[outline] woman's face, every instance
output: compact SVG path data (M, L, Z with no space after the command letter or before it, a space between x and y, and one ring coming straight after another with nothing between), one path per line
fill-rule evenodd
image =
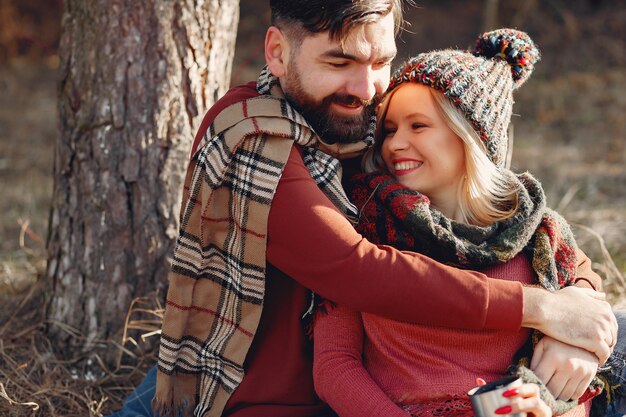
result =
M464 160L464 147L462 141L448 126L440 114L428 86L416 83L406 83L397 88L389 104L383 130L384 141L382 145L382 157L388 170L405 186L428 196L434 205L441 208L456 205L457 191L465 171Z

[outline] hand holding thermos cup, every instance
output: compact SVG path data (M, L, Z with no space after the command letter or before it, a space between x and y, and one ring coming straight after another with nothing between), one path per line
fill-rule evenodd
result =
M523 383L521 379L515 376L510 376L488 383L479 378L477 380L478 386L472 389L468 392L472 405L476 417L497 417L501 416L518 417L525 417L528 413L532 413L536 417L551 417L552 413L550 409L543 400L539 397L539 388L536 384Z

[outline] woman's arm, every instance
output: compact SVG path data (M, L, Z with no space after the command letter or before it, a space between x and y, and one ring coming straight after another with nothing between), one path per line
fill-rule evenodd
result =
M599 363L598 359L594 354L582 349L558 341L545 335L535 347L530 367L535 373L546 385L549 390L556 398L564 400L577 399L583 395L597 372Z
M332 309L326 314L318 314L314 328L314 363L313 372L315 388L320 398L326 402L342 417L408 417L407 413L390 400L376 383L372 379L362 363L362 353L364 333L360 313L341 306Z

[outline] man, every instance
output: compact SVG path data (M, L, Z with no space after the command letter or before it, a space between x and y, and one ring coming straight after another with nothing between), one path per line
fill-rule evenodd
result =
M231 90L207 113L195 141L184 191L180 233L172 267L159 359L155 406L171 415L193 409L196 416L245 416L301 417L331 415L330 411L316 396L312 384L310 348L302 319L308 319L315 299L310 290L352 308L419 323L466 328L516 329L521 326L532 327L576 347L581 356L591 351L604 363L616 338L616 322L607 303L595 292L572 288L553 294L513 282L495 281L481 274L447 267L422 256L373 245L359 237L348 220L357 215L341 189L339 157L355 156L367 146L369 122L390 78L390 64L396 53L394 38L402 23L402 0L271 0L272 22L265 39L267 69L257 81ZM581 282L599 283L586 258L579 268Z

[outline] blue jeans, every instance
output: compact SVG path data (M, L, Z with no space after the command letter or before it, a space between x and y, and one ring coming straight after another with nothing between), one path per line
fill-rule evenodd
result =
M155 365L146 375L138 387L126 399L121 410L108 416L109 417L154 417L151 405L152 398L154 397L156 386L156 373L157 369ZM616 310L615 313L619 327L618 339L613 352L606 365L611 366L612 372L622 383L626 384L626 310ZM624 393L620 393L609 406L605 417L619 417L626 416L626 399Z
M137 387L126 399L121 410L110 415L107 417L155 417L151 406L151 402L155 394L156 388L156 383L157 367L153 366L149 371L141 382Z
M611 371L621 385L626 386L626 310L616 310L614 311L619 327L617 342L613 352L606 364L611 367ZM609 405L605 417L619 417L626 416L626 390L621 387L616 394L613 402Z

